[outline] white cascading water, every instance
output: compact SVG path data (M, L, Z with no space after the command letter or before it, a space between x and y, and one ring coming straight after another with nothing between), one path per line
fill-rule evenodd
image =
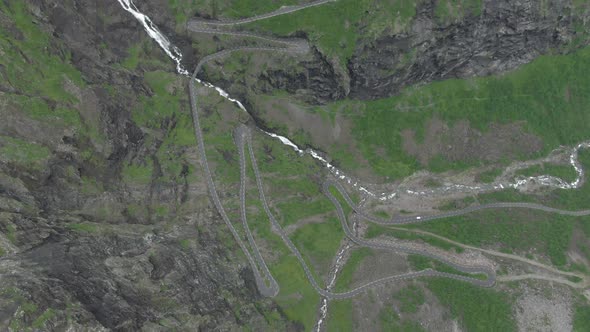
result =
M578 150L590 148L590 141L581 143L572 149L570 155L570 163L577 173L576 179L570 183L553 176L544 175L519 179L513 182L488 184L479 186L470 186L455 184L422 191L415 191L408 189L400 190L393 192L376 194L370 191L335 167L317 152L311 149L303 150L286 137L262 130L266 134L281 141L281 143L293 149L301 155L306 153L322 163L330 172L338 178L345 181L354 188L368 195L381 201L385 201L394 198L399 194L424 195L457 191L477 193L487 191L508 188L520 188L531 182L546 186L564 189L578 188L582 183L584 176L584 171L578 160ZM170 42L160 31L150 18L140 12L131 0L118 0L123 8L141 22L148 35L157 42L164 51L176 64L177 73L190 77L190 73L181 65L182 55L179 49ZM326 289L331 289L335 283L336 277L342 265L343 254L351 247L347 245L338 252L336 262ZM200 83L217 91L219 95L235 104L243 111L249 113L239 100L230 97L226 91L208 82L196 79ZM328 305L327 299L323 298L320 307L320 316L315 327L316 331L320 331L327 315Z
M149 36L156 41L169 57L175 61L178 73L189 76L189 72L182 67L181 63L182 55L179 49L170 42L159 30L149 17L140 12L131 0L118 0L121 5L125 10L133 15L137 20L141 22Z
M178 48L172 44L166 36L161 33L161 32L149 17L139 11L132 0L118 0L124 10L130 13L141 23L150 37L155 40L164 51L176 64L176 69L178 73L190 77L190 73L181 65L182 54ZM286 137L262 130L269 136L280 140L285 145L290 147L300 154L307 153L327 167L332 173L362 191L374 197L375 195L353 181L332 165L318 153L311 149L303 150ZM196 79L200 83L217 91L219 95L235 104L242 110L248 113L247 109L244 106L239 100L230 97L228 93L222 89L208 82Z
M351 244L347 244L337 253L335 262L334 267L330 273L330 280L327 285L326 288L327 291L331 291L334 286L335 286L336 278L339 272L343 265L344 254L351 248ZM316 324L315 329L316 332L320 332L323 324L326 318L328 309L328 299L324 297L321 302L320 309L320 316Z
M285 145L290 147L300 154L306 153L323 164L333 175L346 182L354 188L371 197L381 201L385 201L393 198L400 194L419 195L424 195L458 191L470 192L474 193L507 188L520 188L531 182L546 186L564 189L578 188L583 181L584 171L578 161L578 153L580 149L590 148L590 141L581 143L571 150L570 163L577 173L577 177L573 182L569 183L557 177L545 175L524 178L512 182L488 184L479 186L470 186L459 184L454 184L433 189L418 191L407 189L384 193L375 193L369 190L351 177L345 174L329 162L316 151L311 149L303 150L286 137L262 130L269 136L278 139ZM176 64L176 70L180 74L190 77L190 73L181 65L182 52L166 38L148 16L140 12L132 0L117 0L125 10L131 14L141 23L150 37L155 40L164 51ZM217 91L219 95L235 104L245 112L249 113L242 103L238 100L230 97L226 91L208 82L196 79L200 83Z

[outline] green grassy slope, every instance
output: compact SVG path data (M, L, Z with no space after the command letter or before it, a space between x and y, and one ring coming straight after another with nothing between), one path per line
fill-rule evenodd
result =
M512 252L524 252L534 248L536 252L548 256L553 264L560 266L567 264L566 254L575 224L579 222L578 218L547 214L547 213L527 211L513 209L511 210L490 210L479 212L464 216L430 222L410 227L419 228L446 237L459 242L479 247L499 246L503 249Z
M474 332L485 331L516 331L516 325L512 313L511 300L508 295L502 293L491 289L485 289L454 280L453 279L432 279L427 281L428 288L434 293L442 304L449 307L452 315L460 320L462 326L468 331Z
M526 124L526 129L542 138L544 142L543 154L560 145L572 145L589 138L586 124L590 122L590 113L586 110L590 102L590 68L586 65L590 59L590 47L568 55L543 55L531 63L505 75L464 80L448 80L404 89L399 96L366 102L348 100L325 106L326 110L342 109L354 122L353 133L361 150L377 174L398 178L406 176L420 168L415 159L402 150L401 130L414 129L422 137L426 121L435 117L452 124L460 120L468 120L472 127L485 132L490 123L509 123L523 120ZM443 165L436 165L439 171L455 168L457 164L448 163ZM466 165L476 165L475 161L466 160Z
M256 30L268 31L281 35L288 35L298 31L305 31L309 36L310 40L326 54L340 59L341 64L345 64L352 54L359 38L363 37L373 38L386 29L396 25L401 26L407 25L415 15L416 0L387 1L365 0L339 0L339 1L304 10L291 14L253 23L249 27ZM364 36L359 29L360 22L367 22L368 26Z

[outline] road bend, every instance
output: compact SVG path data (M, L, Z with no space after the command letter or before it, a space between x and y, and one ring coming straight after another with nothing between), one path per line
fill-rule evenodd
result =
M495 281L495 272L491 267L477 266L469 266L456 263L442 256L437 255L427 251L414 248L393 243L387 243L373 240L369 240L356 236L350 228L342 207L340 203L329 190L330 186L335 186L336 181L327 180L323 186L323 191L335 207L343 229L347 237L356 244L363 247L380 250L386 250L423 256L435 260L439 261L463 273L470 274L486 274L485 280L463 275L434 271L434 276L438 276L445 277L467 282L484 287L490 287L494 285Z
M523 202L507 202L493 203L470 206L463 209L425 216L414 216L396 217L389 219L382 218L368 214L354 203L344 188L339 182L331 181L330 185L334 186L340 193L343 197L348 205L360 216L364 219L376 224L387 225L395 225L416 223L459 216L468 214L487 209L523 209L536 210L563 215L572 216L585 216L590 215L590 210L579 210L575 211L559 209L539 204Z
M199 121L197 109L197 96L195 82L197 71L196 69L189 81L189 95L191 106L194 130L198 143L198 147L204 173L206 178L209 191L214 204L217 210L228 227L234 238L245 255L252 269L257 287L261 295L268 297L276 296L278 293L278 286L270 273L265 278L271 281L271 286L266 285L254 259L250 253L241 237L234 227L227 214L219 198L208 163L205 148L202 132ZM264 273L269 270L263 268L267 265L263 263L262 265ZM196 68L198 69L202 66L203 59Z
M274 231L278 234L294 256L296 257L303 269L307 279L315 290L321 295L329 299L344 299L353 297L373 287L389 282L429 276L432 277L445 277L469 282L486 287L490 282L493 286L493 278L489 278L485 281L475 278L436 271L431 269L390 276L375 280L346 292L337 293L328 291L322 288L315 279L311 270L297 248L292 242L271 211L264 193L263 185L251 141L251 134L247 128L246 139L261 202ZM486 273L481 268L466 268L456 264L452 264L457 268L463 272L470 273ZM348 230L346 233L349 238L352 234L345 220L344 215L340 206L339 216ZM372 248L379 249L392 250L391 246L371 244ZM366 246L361 243L360 245Z
M349 291L341 293L334 293L326 291L317 283L310 269L299 251L288 237L270 210L263 191L263 186L250 139L251 135L248 131L245 135L248 142L248 148L261 200L274 230L278 233L291 252L296 256L313 288L321 295L329 299L343 299L353 297L370 288L390 281L407 279L425 276L444 276L439 272L428 269L421 271L386 277L369 283ZM190 98L194 129L198 143L199 153L210 194L216 208L247 258L252 268L258 289L263 296L271 297L277 295L277 288L265 284L255 261L227 215L218 195L207 159L203 137L198 114L196 88L194 83L197 72L195 71L189 83ZM240 168L245 169L245 161L244 154L240 153ZM252 241L253 247L257 246L252 237L246 222L245 226L248 236ZM245 195L240 195L241 205L245 207ZM237 143L242 145L239 150L243 150L243 139L236 139ZM259 253L258 249L254 249L257 257L264 262ZM241 175L241 182L245 183L245 171ZM261 263L264 272L269 270L264 268L267 264ZM267 280L274 280L271 275Z
M240 168L240 212L242 224L254 256L249 250L230 220L219 198L207 160L203 136L199 121L195 83L196 77L205 63L220 58L237 51L277 51L292 54L304 54L311 50L306 40L293 38L289 39L271 37L249 32L218 29L215 27L224 27L248 23L289 13L335 1L333 0L321 0L302 5L283 7L275 11L257 16L238 20L213 21L193 19L187 24L188 29L196 33L223 34L244 38L254 38L281 46L246 46L227 49L204 57L197 65L189 82L189 89L194 128L198 143L199 152L207 183L213 203L243 252L252 268L257 286L261 294L269 297L276 296L279 292L279 286L266 265L248 225L245 209L246 173L246 165L244 145L248 144L248 150L255 176L259 196L272 227L301 265L308 280L317 293L329 299L343 299L353 297L370 288L392 281L423 277L444 277L471 283L483 287L492 287L495 282L495 272L492 268L477 266L464 266L432 253L414 248L357 237L351 231L339 201L330 192L328 187L333 186L341 193L345 200L359 216L377 224L406 224L462 215L480 210L494 208L523 208L540 210L567 215L589 215L590 211L567 211L530 203L495 203L475 206L430 216L418 216L394 218L388 220L366 214L361 208L354 204L340 183L334 181L325 183L323 188L325 193L335 206L342 226L347 237L359 246L375 249L393 251L419 255L440 261L467 275L454 274L430 269L385 277L368 283L346 292L338 293L327 291L318 284L304 258L275 218L268 205L252 145L250 130L243 125L237 128L234 136L238 147ZM469 274L486 274L485 280L469 276Z
M278 16L292 13L298 11L317 6L337 1L338 0L319 0L304 4L288 6L284 6L274 11L266 13L245 18L237 19L232 19L210 20L198 18L194 18L188 21L188 25L201 25L224 26L229 26L245 24Z
M300 44L304 46L308 44L307 40L299 38L280 38L251 32L230 30L214 29L206 27L200 26L189 25L188 30L197 33L226 35L235 37L256 39L275 44L292 45Z
M259 193L263 206L275 232L279 234L285 244L300 263L308 280L314 289L321 295L329 299L343 299L353 297L370 288L388 282L428 276L447 277L483 285L485 283L478 279L436 271L429 269L381 278L346 292L338 293L329 292L322 288L315 279L312 272L299 251L286 234L271 212L265 197L261 179L252 147L250 129L244 128L238 130L236 141L239 146L241 177L240 192L242 222L249 242L254 252L254 258L239 234L233 226L219 198L207 160L202 132L199 121L195 81L197 75L205 63L237 51L278 51L296 54L300 54L309 51L309 47L298 41L287 43L281 47L239 47L218 52L205 57L198 63L189 83L189 90L193 122L202 164L210 193L215 206L246 257L253 270L257 287L262 295L269 297L276 296L279 291L279 287L269 270L260 253L249 229L245 213L245 186L245 160L243 151L244 137L248 143L248 148L255 175ZM369 246L380 249L393 250L399 250L403 249L375 243L365 243ZM461 267L461 271L469 273L469 269ZM475 273L480 273L481 269L477 269ZM265 280L269 281L270 285L265 284ZM260 269L264 274L264 278L261 274ZM345 221L344 225L348 226Z
M243 127L239 125L234 135L238 149L238 152L240 160L240 187L239 191L240 199L240 212L242 223L244 229L251 248L253 251L259 268L261 268L267 280L269 281L270 285L267 290L273 297L279 294L279 286L269 270L267 265L260 252L251 232L247 221L246 208L246 178L247 180L246 171L246 165L244 157Z

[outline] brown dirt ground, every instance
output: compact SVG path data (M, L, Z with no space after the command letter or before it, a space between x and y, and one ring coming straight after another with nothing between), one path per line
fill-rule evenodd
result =
M434 331L449 332L455 330L452 328L458 324L452 320L448 309L441 305L437 298L418 280L410 280L385 284L374 288L352 299L353 313L354 331L383 331L379 316L383 309L389 306L397 313L399 314L401 319L418 322L426 331ZM396 297L399 291L411 285L414 285L423 290L425 300L423 304L419 305L417 313L401 313L400 304Z
M590 267L590 250L587 249L590 248L590 240L583 232L578 226L574 231L570 244L567 255L574 263Z
M564 286L554 285L548 288L546 283L520 283L520 294L514 306L514 310L518 328L519 331L571 331L572 327L572 299L571 290Z
M310 140L312 145L322 151L330 152L339 147L345 147L346 151L352 154L354 159L358 166L352 170L346 169L346 172L358 177L365 179L371 179L372 175L369 164L356 145L354 137L352 135L352 128L353 124L351 120L338 114L332 119L330 114L324 114L316 113L308 107L301 104L290 97L284 97L262 98L257 98L256 103L256 109L264 111L264 117L271 123L286 125L288 130L288 135L291 139L299 132L304 132Z
M425 167L434 156L441 155L449 161L475 161L496 162L504 158L512 159L517 157L528 156L541 150L543 146L542 140L533 134L526 133L523 127L523 123L497 124L491 124L486 132L481 132L471 127L468 121L460 121L450 126L439 119L433 118L426 124L424 141L420 144L416 139L414 130L408 129L402 132L404 150L417 159Z

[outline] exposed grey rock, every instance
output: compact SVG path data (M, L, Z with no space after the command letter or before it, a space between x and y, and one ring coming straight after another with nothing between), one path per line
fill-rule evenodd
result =
M161 161L156 153L164 137L176 125L175 118L164 119L154 131L145 131L132 119L131 110L154 93L144 82L142 69L125 69L117 65L128 56L129 48L147 37L141 25L121 9L117 1L78 1L32 0L26 2L36 24L51 36L50 46L44 51L61 58L68 56L83 76L87 88L68 87L68 91L84 101L66 106L78 109L83 123L96 125L100 139L23 117L13 106L0 105L3 117L0 134L42 143L51 152L40 168L20 167L0 159L0 243L6 252L0 260L0 329L24 330L44 313L51 313L41 325L42 330L121 330L237 330L247 325L257 331L269 327L263 313L277 311L283 330L302 330L301 324L289 322L272 300L261 299L256 289L252 274L243 260L227 242L216 212L206 202L204 183L189 183L187 161L175 179L162 179ZM444 78L486 75L511 69L555 48L563 47L577 35L573 27L586 13L571 14L570 1L555 0L548 2L549 10L542 14L535 2L527 0L486 1L481 17L468 17L447 25L433 21L433 0L420 5L416 19L406 33L381 37L371 44L361 43L345 74L329 59L317 51L306 61L288 69L271 69L261 73L252 89L266 94L280 88L299 95L311 103L322 103L347 97L374 98L395 94L402 86ZM175 35L168 0L157 0L139 4L184 52L186 68L192 68L198 58L186 34ZM123 182L121 170L132 161L150 164L155 170L150 183L134 186ZM16 41L24 37L4 12L0 12L0 29ZM0 98L6 93L27 96L9 83L0 79ZM154 211L159 203L171 209L166 221ZM418 50L410 59L411 66L401 65L408 49ZM147 56L164 58L157 47L146 48ZM97 183L93 192L85 192L83 181ZM186 159L187 151L181 151L172 158ZM132 213L131 204L137 204L139 212ZM53 110L60 106L48 99ZM179 242L187 239L188 245Z
M257 81L257 85L252 88L256 93L269 93L274 89L285 90L293 94L297 93L310 103L321 104L344 98L347 95L346 78L339 74L334 64L329 61L319 51L313 50L313 60L301 62L300 71L286 71L280 68L270 69L260 74Z
M163 139L176 124L175 117L165 119L149 133L135 123L131 111L141 105L141 98L149 98L154 93L144 82L143 68L126 69L117 64L127 57L129 48L148 37L135 19L123 10L117 1L70 1L35 0L25 3L36 24L50 35L50 46L45 52L62 57L70 53L73 65L82 73L86 87L64 84L69 93L77 97L79 102L61 105L43 96L53 109L66 106L77 110L84 125L76 131L70 131L45 121L30 118L16 105L0 102L0 112L3 116L0 135L42 144L50 153L39 167L21 166L0 155L0 244L5 253L0 259L0 330L25 330L33 325L44 331L86 330L90 331L187 330L237 330L246 325L258 330L268 328L263 312L278 311L276 304L259 296L247 265L227 240L215 211L207 204L192 204L196 201L207 201L205 184L194 180L189 184L189 164L184 161L176 179L163 179L157 153ZM153 181L146 184L130 184L122 181L121 170L133 161L149 163L154 169ZM0 11L0 28L16 40L22 37L10 18ZM149 2L165 10L154 12L155 19L169 19L168 0ZM5 100L3 93L23 94L10 82L3 80L0 84L0 99ZM143 51L168 63L155 44ZM169 212L163 218L156 211L157 206L165 206ZM185 81L179 78L178 94L184 96ZM82 131L88 128L98 128L93 137ZM291 326L280 312L278 320L285 322L284 329ZM186 160L186 149L173 157ZM137 206L135 214L130 211L133 205Z
M542 7L542 2L531 0L501 0L499 1L483 1L483 9L480 16L469 15L457 22L447 24L438 22L434 15L435 1L426 1L417 6L417 15L406 33L378 37L374 42L363 45L357 50L348 65L351 79L351 89L350 96L354 98L370 99L395 95L403 86L450 78L461 78L487 75L504 72L515 68L553 50L559 50L581 34L576 29L589 16L586 12L572 10L572 3L568 0L551 0Z

